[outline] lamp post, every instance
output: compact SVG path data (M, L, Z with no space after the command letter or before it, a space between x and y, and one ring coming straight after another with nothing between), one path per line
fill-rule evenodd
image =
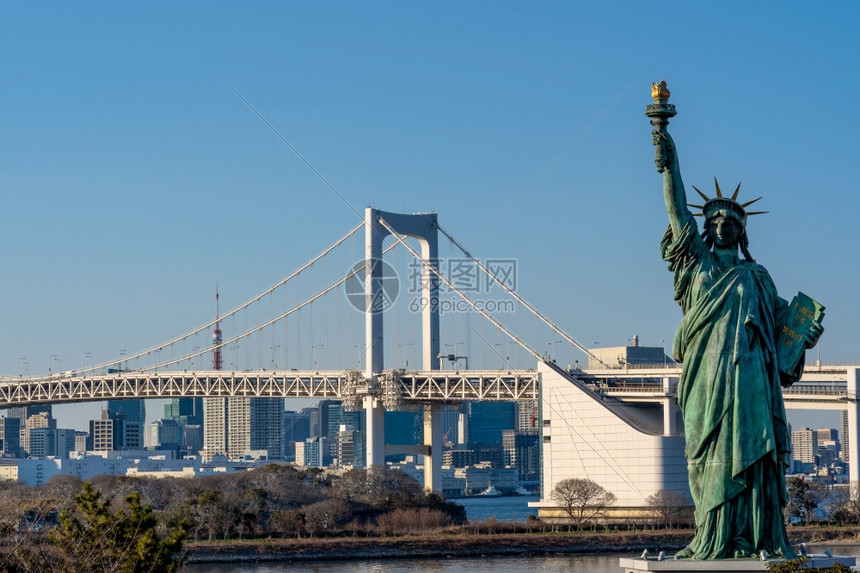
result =
M500 360L500 370L504 369L504 364L506 359L504 355L505 343L494 343L494 347L499 347L498 353Z
M234 345L229 347L230 350L233 351L232 354L233 357L231 361L231 370L238 368L238 353L239 345Z
M465 360L465 368L467 371L469 367L468 364L468 356L458 356L454 354L440 354L436 357L442 359L447 359L453 366L457 361L461 360ZM449 344L445 346L450 346Z
M564 341L558 340L554 341L551 341L546 344L552 347L552 362L556 364L556 345L561 343Z
M86 370L86 362L87 358L92 358L92 353L87 351L82 354L82 370Z
M408 369L408 360L406 348L412 346L414 346L414 341L413 343L409 343L399 344L395 345L399 348L404 348L404 350L403 354L405 366L403 367Z
M316 344L318 345L314 345L310 348L312 349L313 361L314 368L316 371L318 360L317 350L318 348L322 348L325 346L321 344Z
M280 348L280 345L272 345L270 346L271 354L271 368L273 371L277 369L276 354L278 348Z

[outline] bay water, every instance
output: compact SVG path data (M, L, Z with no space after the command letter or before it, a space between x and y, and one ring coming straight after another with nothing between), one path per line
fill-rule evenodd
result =
M448 573L490 571L510 573L547 573L559 571L583 573L620 573L619 557L635 557L639 554L612 552L598 555L562 554L551 555L467 557L439 558L349 560L302 562L278 562L255 564L203 564L189 565L184 569L189 573L215 572L220 573L346 573L350 572L371 573ZM492 517L499 521L525 521L528 515L536 515L536 508L528 508L528 502L538 500L538 496L514 496L510 497L475 497L453 500L465 507L468 519L472 521L484 521ZM834 554L860 557L860 545L856 544L828 545ZM821 545L809 545L809 552L822 553L826 547Z

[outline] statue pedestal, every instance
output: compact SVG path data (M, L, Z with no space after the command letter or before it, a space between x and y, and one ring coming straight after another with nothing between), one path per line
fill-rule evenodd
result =
M708 572L712 573L733 572L766 572L768 561L761 561L749 559L697 561L693 560L676 560L672 559L661 561L636 558L621 558L619 565L624 573L637 573L654 572L679 573ZM804 568L825 568L832 567L837 563L851 567L855 565L856 561L855 557L844 557L838 556L828 557L824 555L809 555Z

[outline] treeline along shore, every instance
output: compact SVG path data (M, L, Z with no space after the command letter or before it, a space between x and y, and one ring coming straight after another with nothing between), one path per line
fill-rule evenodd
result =
M331 472L315 469L305 470L282 464L270 464L249 471L190 479L114 476L100 476L84 483L71 476L56 476L43 486L33 487L0 480L0 573L23 571L82 571L80 563L89 564L91 570L136 570L131 560L160 564L160 571L177 571L185 562L223 562L455 556L517 554L588 553L610 551L639 552L643 549L672 553L692 539L692 530L669 529L657 516L653 524L609 531L594 521L584 524L549 523L530 517L519 523L499 522L492 518L470 523L462 506L423 490L413 478L399 471L380 468ZM830 541L836 539L858 540L857 519L837 527L791 528L796 542ZM855 516L860 512L841 512L842 517Z

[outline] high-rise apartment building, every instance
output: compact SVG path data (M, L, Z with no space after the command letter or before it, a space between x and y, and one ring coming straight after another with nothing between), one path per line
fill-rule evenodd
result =
M296 464L303 467L326 467L331 464L332 458L329 452L331 451L328 438L324 437L308 438L303 442L296 443Z
M89 438L87 442L87 451L109 451L122 449L122 439L125 432L125 420L124 416L120 415L111 418L108 410L102 410L101 418L89 421Z
M539 410L537 401L529 401L525 402L516 402L517 418L517 430L524 432L534 432L538 431Z
M815 463L815 457L818 446L818 433L808 428L803 428L799 430L793 430L791 433L792 457L794 461L801 464L801 471L808 471Z
M283 459L283 448L281 440L281 424L284 402L282 398L255 398L205 398L204 403L204 441L203 458L210 461L215 455L225 455L229 458L240 458L265 449L267 459Z
M203 447L201 454L205 461L211 461L217 456L227 456L228 448L228 422L229 402L227 398L208 398L203 398Z
M356 429L350 425L345 424L340 426L337 437L338 461L339 466L346 467L363 468L365 464L364 439L364 433Z

